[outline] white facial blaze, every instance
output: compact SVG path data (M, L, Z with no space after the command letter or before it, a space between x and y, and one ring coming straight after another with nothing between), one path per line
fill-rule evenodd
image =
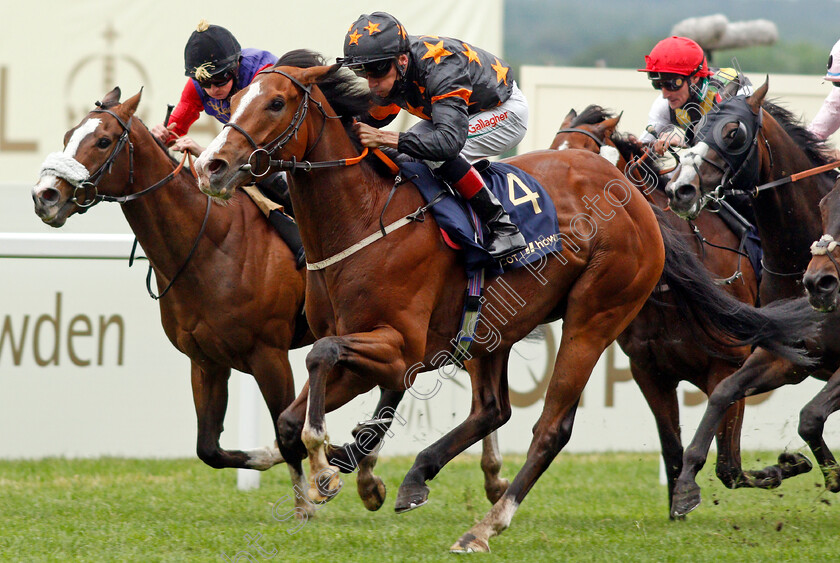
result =
M261 82L253 82L248 88L248 90L242 99L235 113L231 118L231 121L235 121L241 117L245 112L248 106L254 99L260 95L261 91Z
M215 158L220 149L227 142L227 138L230 128L224 128L221 133L214 138L205 150L196 161L198 167L204 167L206 163ZM246 112L249 105L261 92L261 83L255 82L249 86L236 111L229 121L234 122L240 118Z
M680 163L681 161L680 173L673 185L692 184L697 176L697 171L702 163L704 158L708 152L709 147L705 142L701 142L696 145L684 151L680 155Z
M103 122L98 118L90 118L77 128L72 135L64 150L64 155L70 158L74 158L79 147L84 138L93 133L99 126Z
M607 145L602 145L599 150L599 154L614 166L616 165L620 157L620 154L617 148Z
M75 159L76 154L82 141L88 136L94 133L102 122L100 118L90 118L83 123L74 131L63 152L50 153L42 164L39 181L33 190L36 194L45 189L56 187L58 177L63 179L75 186L88 179L90 175L89 169Z
M569 146L568 141L564 141L557 149L558 150L565 150L569 148Z
M227 137L230 130L229 128L224 128L221 133L214 138L205 150L196 161L197 166L203 167L205 163L213 159L222 146L227 142Z

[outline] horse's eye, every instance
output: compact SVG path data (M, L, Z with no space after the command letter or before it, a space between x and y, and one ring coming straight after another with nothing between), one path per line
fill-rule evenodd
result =
M268 108L272 111L278 111L282 110L285 105L284 99L280 98L276 98L274 99L273 99Z
M103 137L98 140L97 145L98 148L103 149L107 148L111 145L111 141L108 137Z

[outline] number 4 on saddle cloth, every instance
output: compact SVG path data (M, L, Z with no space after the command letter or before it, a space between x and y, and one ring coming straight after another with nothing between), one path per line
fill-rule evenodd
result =
M505 163L490 163L485 160L473 164L487 186L502 204L512 221L519 229L528 245L525 250L499 261L487 252L481 242L487 234L485 225L478 224L479 236L475 227L478 222L474 212L467 210L464 202L441 183L424 163L400 162L401 175L414 183L427 203L436 202L430 209L448 245L461 251L469 280L460 329L457 336L451 341L455 349L447 362L463 368L463 361L470 358L469 349L473 341L480 316L485 275L497 275L541 259L551 252L559 253L562 248L556 210L552 201L540 184L526 172Z
M473 220L469 217L463 200L455 195L439 181L425 164L416 162L400 162L402 176L415 184L426 201L430 202L442 195L442 199L430 208L434 218L444 233L447 244L462 251L467 275L471 277L484 270L487 275L497 275L540 259L551 252L559 253L562 248L556 211L553 203L548 194L533 177L516 167L502 163L491 163L485 160L473 164L487 186L502 204L512 221L519 229L528 245L525 250L499 261L492 257L477 238ZM487 234L486 227L478 225L483 231L482 240Z

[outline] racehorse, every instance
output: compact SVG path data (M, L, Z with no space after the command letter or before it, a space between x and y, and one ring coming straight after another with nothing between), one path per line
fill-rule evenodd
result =
M286 460L309 453L311 498L323 503L340 489L337 467L330 467L324 447L327 436L323 415L376 385L405 391L421 372L445 367L453 358L448 349L458 330L467 279L456 253L447 247L420 194L403 179L379 173L361 157L348 132L353 116L365 113L371 100L353 76L336 65L302 69L283 65L282 57L275 67L260 72L248 87L233 96L231 121L196 162L201 190L225 200L254 175L276 168L288 170L293 177L291 193L308 262L306 313L314 333L319 337L306 359L310 383L280 418L280 448ZM506 380L510 347L541 323L563 317L563 332L544 407L524 466L487 515L450 548L454 551L489 551L489 538L505 529L528 491L569 439L580 394L602 352L637 314L659 279L665 263L671 269L668 281L688 293L705 283L702 293L727 302L705 303L695 312L717 322L738 303L719 291L698 263L686 260L679 240L665 231L666 244L652 208L637 191L626 185L619 171L599 157L584 151L538 151L507 160L539 180L553 198L565 249L540 263L539 271L524 267L488 280L486 306L499 314L494 321L479 321L470 353L479 368L470 374L474 394L469 418L419 455L400 487L395 509L401 513L426 503L429 492L425 484L453 457L505 422L511 414ZM769 339L796 356L779 338L793 324L803 331L811 324L791 309L779 317L755 315L751 309L730 317L731 337ZM604 196L603 216L589 217L588 201ZM332 81L346 87L328 99L322 88ZM626 187L625 196L609 195L616 182Z
M669 510L676 480L682 468L683 451L680 432L679 405L676 390L680 381L690 381L708 396L721 381L738 369L751 351L747 348L724 348L707 338L703 346L698 346L690 328L668 300L666 291L659 299L652 298L616 341L629 357L631 372L650 407L656 421L667 475ZM643 145L615 132L619 119L599 106L590 105L579 114L570 110L549 148L560 150L578 148L598 153L611 161L658 206L665 208L667 201L656 162L647 162ZM711 272L726 279L722 286L736 298L749 305L756 304L759 284L749 260L744 259L740 239L718 214L704 211L696 219L696 233L688 222L669 212L660 216L671 227L682 234L691 249ZM750 487L772 488L781 485L782 476L790 476L788 453L780 455L779 464L757 471L742 471L739 442L745 402L741 399L728 409L717 431L718 454L716 468L717 477L729 488Z
M288 351L314 341L301 315L306 277L297 269L294 255L244 193L227 205L210 205L211 200L199 191L193 174L177 166L135 114L141 96L140 92L120 105L120 88L115 88L76 127L66 133L64 152L49 156L32 194L37 215L49 226L61 227L69 217L104 200L118 203L155 271L163 331L175 347L190 358L192 388L198 424L197 456L213 468L244 468L264 470L284 461L276 445L248 451L222 449L219 444L228 398L228 382L232 368L254 376L274 422L295 396ZM299 463L288 464L294 484L307 487ZM297 508L311 515L314 509L302 499L296 499ZM86 180L87 171L95 171Z
M793 182L790 175L830 164L825 146L806 131L789 112L764 100L769 86L766 81L752 96L731 98L720 103L716 111L698 133L700 141L693 147L682 152L680 164L673 179L666 187L672 211L692 219L706 203L726 193L742 191L754 195L753 204L764 255L764 274L760 290L762 303L785 297L802 296L802 288L798 281L808 263L810 242L820 237L819 200L830 190L831 182L827 174L815 175ZM723 382L713 393L694 437L685 452L682 472L678 479L671 511L673 517L685 515L699 505L701 498L695 476L704 464L714 429L728 406L741 398L773 390L783 385L799 383L809 376L825 380L840 366L840 346L830 335L837 334L838 320L831 316L823 320L822 336L808 346L819 362L814 366L804 366L776 356L766 350L758 349L748 358L743 367ZM827 489L838 492L838 468L822 444L822 425L813 423L824 413L825 391L802 411L799 432L811 448L825 476Z

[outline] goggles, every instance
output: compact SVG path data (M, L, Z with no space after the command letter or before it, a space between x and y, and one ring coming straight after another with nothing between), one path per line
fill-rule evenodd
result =
M659 74L650 77L653 89L657 90L664 89L671 92L679 90L689 79L689 77L677 76L666 77Z
M206 80L202 80L198 81L200 86L203 88L208 89L214 86L219 87L224 86L233 79L234 75L233 71L229 70L224 72L217 75L213 76Z
M361 78L372 78L377 79L382 78L390 72L392 65L393 59L387 59L361 64L348 65L348 68Z

